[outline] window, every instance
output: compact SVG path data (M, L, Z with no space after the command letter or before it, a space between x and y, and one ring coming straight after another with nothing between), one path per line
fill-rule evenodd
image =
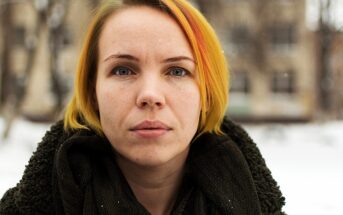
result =
M66 46L64 47L71 45L73 42L73 34L70 29L71 28L65 27L62 28L63 36L62 34L63 38L63 46Z
M13 41L16 46L25 46L25 39L26 29L22 26L18 26L14 27Z
M280 24L282 23L270 27L270 42L272 46L273 49L278 50L288 50L292 48L292 47L296 42L296 29L294 25L290 24Z
M294 0L279 0L282 4L286 5L289 4L294 3Z
M248 75L246 71L239 71L237 72L232 74L231 78L231 86L230 91L233 92L246 93L246 94L250 92L250 83Z
M242 51L248 49L250 41L250 37L249 30L246 26L241 25L239 26L238 26L231 28L230 37L230 42L234 47L238 51Z
M294 71L288 70L290 71L286 71L282 72L278 71L273 72L272 77L272 91L275 93L284 93L291 94L295 92L295 76Z

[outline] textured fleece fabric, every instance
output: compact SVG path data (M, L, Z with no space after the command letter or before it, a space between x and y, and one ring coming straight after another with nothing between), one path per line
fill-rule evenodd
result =
M77 131L73 133L66 133L63 129L63 122L60 121L51 127L42 140L31 158L19 183L5 193L0 202L0 215L59 214L149 214L146 210L138 203L115 161L115 154L107 140L99 137L91 131ZM234 214L241 215L264 214L271 215L284 214L282 210L285 200L264 161L256 145L242 128L229 120L224 120L222 127L227 136L219 136L207 133L198 138L191 146L186 165L186 180L172 214Z

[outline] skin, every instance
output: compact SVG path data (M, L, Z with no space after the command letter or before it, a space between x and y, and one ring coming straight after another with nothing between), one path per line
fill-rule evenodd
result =
M183 169L189 150L190 143L197 130L200 113L200 94L197 82L196 64L189 44L182 30L171 16L146 6L136 6L121 10L108 18L101 33L99 41L99 53L96 84L96 96L101 124L104 133L117 153L117 162L139 202L152 214L170 214L183 174ZM150 137L143 137L130 129L146 120L153 121L157 120L165 124L169 129L161 135Z

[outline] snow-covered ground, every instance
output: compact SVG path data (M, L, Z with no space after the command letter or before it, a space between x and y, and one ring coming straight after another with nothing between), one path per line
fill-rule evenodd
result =
M246 128L259 147L266 160L266 161L272 172L275 179L277 180L286 199L286 204L285 211L291 215L342 215L343 213L343 144L343 121L320 124L284 125L250 126L246 126Z
M285 211L291 215L343 215L343 200L342 196L343 192L343 121L339 122L338 121L318 124L298 124L294 125L290 124L286 125L276 124L253 126L244 126L258 145L265 158L267 163L271 170L275 179L277 180L286 199L286 204ZM8 188L14 186L19 181L30 156L36 145L41 139L49 125L45 124L33 124L24 120L17 120L15 123L9 138L5 141L0 139L0 198ZM0 118L0 135L3 129L3 123Z

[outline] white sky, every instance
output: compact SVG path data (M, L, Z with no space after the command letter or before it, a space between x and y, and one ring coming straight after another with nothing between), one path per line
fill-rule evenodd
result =
M310 28L313 29L317 26L316 25L318 18L319 2L322 1L328 1L326 0L306 0L307 2L307 7L306 16L307 22ZM331 0L333 1L331 17L337 28L343 30L343 0Z

